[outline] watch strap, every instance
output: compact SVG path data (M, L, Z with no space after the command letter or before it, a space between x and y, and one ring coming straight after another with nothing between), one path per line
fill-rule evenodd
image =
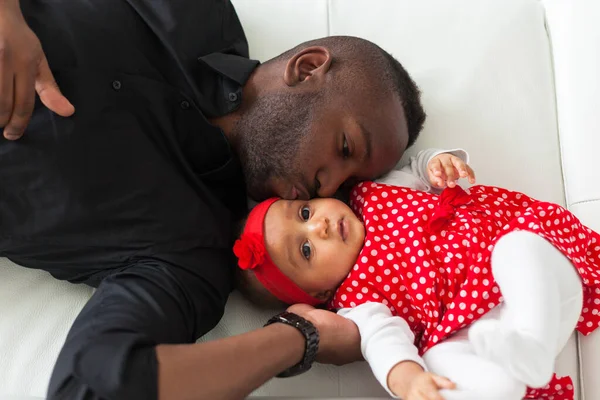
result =
M309 321L296 314L285 311L273 317L264 325L267 326L274 323L283 323L287 325L292 326L299 330L305 338L305 348L304 355L301 361L295 365L281 372L277 377L289 377L301 374L307 371L311 368L316 356L319 346L319 333L315 326Z

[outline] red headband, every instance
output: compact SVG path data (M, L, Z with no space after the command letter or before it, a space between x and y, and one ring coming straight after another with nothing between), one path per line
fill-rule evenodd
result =
M276 266L267 252L264 241L264 218L270 206L281 198L271 198L255 206L249 215L243 232L239 239L235 242L233 249L234 253L238 258L238 266L244 270L251 269L261 284L272 294L277 298L287 304L291 304L302 303L312 305L317 305L324 302L309 295L299 287Z

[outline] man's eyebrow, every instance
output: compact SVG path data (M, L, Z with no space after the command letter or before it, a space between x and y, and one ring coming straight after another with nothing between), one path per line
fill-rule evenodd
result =
M362 156L362 160L363 162L367 161L371 159L372 147L372 139L373 137L370 131L366 129L364 125L362 123L358 122L361 134L365 143L365 150Z

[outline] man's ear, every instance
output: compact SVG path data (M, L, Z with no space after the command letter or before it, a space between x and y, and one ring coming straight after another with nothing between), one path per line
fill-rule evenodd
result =
M327 48L320 46L312 46L302 50L291 57L286 66L284 73L284 81L287 86L293 86L311 79L321 78L329 71L332 61L331 54Z

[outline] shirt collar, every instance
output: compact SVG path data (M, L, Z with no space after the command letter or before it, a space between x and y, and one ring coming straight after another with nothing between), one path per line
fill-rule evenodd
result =
M204 63L216 72L232 80L241 86L244 85L255 68L259 65L259 61L236 55L220 52L216 52L198 58L199 61Z

